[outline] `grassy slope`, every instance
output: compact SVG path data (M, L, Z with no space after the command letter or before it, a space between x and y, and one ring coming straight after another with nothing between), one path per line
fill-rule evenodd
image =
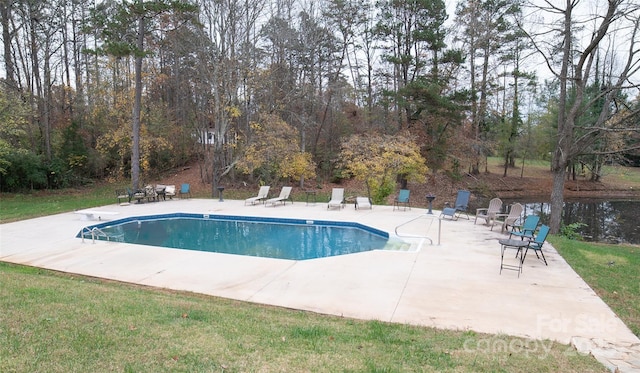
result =
M186 293L173 292L0 263L0 368L7 372L44 371L48 372L93 371L159 372L164 371L205 372L288 371L447 372L606 372L592 357L578 354L569 346L549 342L480 334L469 331L446 331L400 324L347 319Z
M628 245L610 245L581 242L560 237L550 237L549 240L563 257L572 267L616 313L636 335L640 337L640 275L637 270L640 266L640 247Z

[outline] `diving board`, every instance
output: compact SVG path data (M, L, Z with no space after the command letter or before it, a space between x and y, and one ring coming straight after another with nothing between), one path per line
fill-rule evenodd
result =
M83 220L102 220L112 215L116 215L120 213L116 212L106 211L94 210L81 210L73 212L76 214L84 215L80 218Z

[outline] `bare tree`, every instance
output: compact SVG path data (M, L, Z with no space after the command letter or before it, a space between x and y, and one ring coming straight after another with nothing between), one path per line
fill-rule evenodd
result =
M640 8L633 1L619 0L607 0L605 8L596 8L595 13L586 20L582 19L579 26L577 22L580 16L576 13L580 0L566 0L564 7L556 6L551 0L544 0L544 6L537 9L544 12L561 16L561 26L556 30L563 38L558 47L552 49L546 48L540 36L549 38L547 34L529 32L536 47L545 60L548 67L560 82L560 87L556 143L551 168L553 175L553 186L551 194L551 204L550 225L552 233L557 233L560 227L564 198L563 194L567 169L573 159L605 131L607 131L606 123L614 113L614 101L621 91L629 87L631 78L640 68L638 30L639 32ZM623 29L627 36L624 42L628 44L625 61L619 69L609 77L608 82L596 99L585 100L585 91L588 84L592 81L594 72L593 63L600 49L604 47L605 36L611 32L621 32L621 38ZM600 99L604 102L594 121L580 122L588 109L593 107ZM579 31L582 26L592 24L591 36L580 46ZM559 71L554 60L555 55L561 55ZM577 130L582 125L583 135L577 136Z

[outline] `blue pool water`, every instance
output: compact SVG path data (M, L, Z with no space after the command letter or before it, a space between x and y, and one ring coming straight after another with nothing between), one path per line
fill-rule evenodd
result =
M170 214L128 218L85 227L76 237L90 238L92 229L98 239L163 247L284 259L301 260L335 256L384 248L389 238L389 234L357 223L266 218L193 214Z

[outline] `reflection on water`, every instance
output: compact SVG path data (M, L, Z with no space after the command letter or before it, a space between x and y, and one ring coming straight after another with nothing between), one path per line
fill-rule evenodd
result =
M579 221L587 225L578 230L585 240L618 243L640 244L640 200L573 199L565 201L562 221L565 226ZM534 213L541 216L541 222L547 224L549 220L550 207L548 202L515 200L503 199L505 206L517 202L525 204L525 215Z

